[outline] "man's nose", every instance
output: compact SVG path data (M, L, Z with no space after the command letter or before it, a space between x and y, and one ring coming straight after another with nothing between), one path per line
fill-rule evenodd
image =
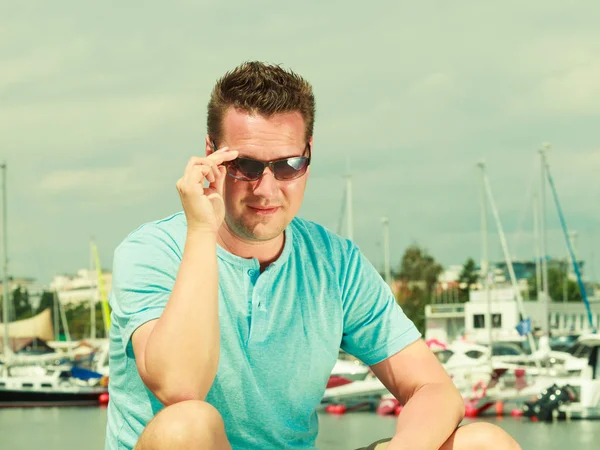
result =
M255 187L254 185L253 191L255 195L265 198L272 198L276 196L278 189L277 180L276 180L272 171L269 167L266 167L261 178L255 182Z

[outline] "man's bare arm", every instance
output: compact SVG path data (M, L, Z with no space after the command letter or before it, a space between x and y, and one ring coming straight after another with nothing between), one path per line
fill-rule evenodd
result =
M372 366L373 372L396 398L405 406L398 418L395 435L388 446L389 450L413 449L438 450L455 430L464 417L464 403L462 397L440 363L423 341L419 339L388 359Z
M132 343L140 376L146 385L165 406L184 400L204 400L216 376L220 350L220 335L218 309L217 233L224 219L225 211L222 195L226 172L222 163L237 158L237 152L224 148L204 158L191 158L181 179L176 182L186 216L187 234L182 259L171 295L160 318L138 328L132 335ZM208 188L203 187L206 179L209 183Z
M142 379L146 385L165 406L184 400L203 400L214 380L219 360L220 337L218 318L218 283L215 236L210 234L198 234L187 237L182 261L172 294L160 318L142 325L133 333L132 342L138 370Z

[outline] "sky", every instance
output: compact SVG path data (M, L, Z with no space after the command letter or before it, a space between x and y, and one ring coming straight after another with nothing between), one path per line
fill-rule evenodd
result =
M425 248L445 266L481 256L479 161L485 161L491 187L513 258L533 258L533 196L539 187L539 149L545 141L551 143L548 160L569 228L578 232L577 255L586 261L586 277L600 281L600 11L598 1L543 0L490 2L460 0L430 1L312 2L292 3L272 1L239 2L236 6L215 1L86 2L29 0L0 5L0 158L7 162L7 202L9 274L33 277L46 284L55 275L89 267L89 242L94 238L104 267L111 269L114 249L135 227L182 210L175 184L190 157L204 153L206 105L215 80L244 61L255 60L281 64L305 77L314 87L317 107L311 175L300 215L338 231L345 182L342 176L350 170L353 182L354 240L376 267L382 268L383 254L381 216L389 217L391 265L397 267L407 246L415 243ZM550 190L547 194L548 254L565 258L566 249ZM498 232L489 216L490 258L502 259Z

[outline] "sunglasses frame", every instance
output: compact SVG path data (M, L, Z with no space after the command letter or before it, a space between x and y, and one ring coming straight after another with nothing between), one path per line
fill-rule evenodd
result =
M262 170L257 178L242 178L232 175L227 169L227 175L237 180L251 182L259 180L264 174L264 170L269 167L275 178L279 181L291 181L301 177L305 174L311 161L311 147L309 142L307 142L303 154L299 156L288 157L266 162L254 159L253 158L239 157L232 161L224 163L228 170L229 166L237 160L245 160L259 163L263 166ZM303 172L292 178L282 179L278 178L274 165L279 162L300 158L302 158L307 162ZM213 139L212 142L213 149L216 151L216 145ZM308 156L303 156L307 153L308 151Z

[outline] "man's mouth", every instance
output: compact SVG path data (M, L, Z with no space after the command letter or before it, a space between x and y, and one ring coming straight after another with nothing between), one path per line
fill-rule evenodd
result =
M275 207L271 206L266 207L260 206L252 206L248 205L248 208L257 214L262 215L270 215L276 213L280 208L279 206Z

